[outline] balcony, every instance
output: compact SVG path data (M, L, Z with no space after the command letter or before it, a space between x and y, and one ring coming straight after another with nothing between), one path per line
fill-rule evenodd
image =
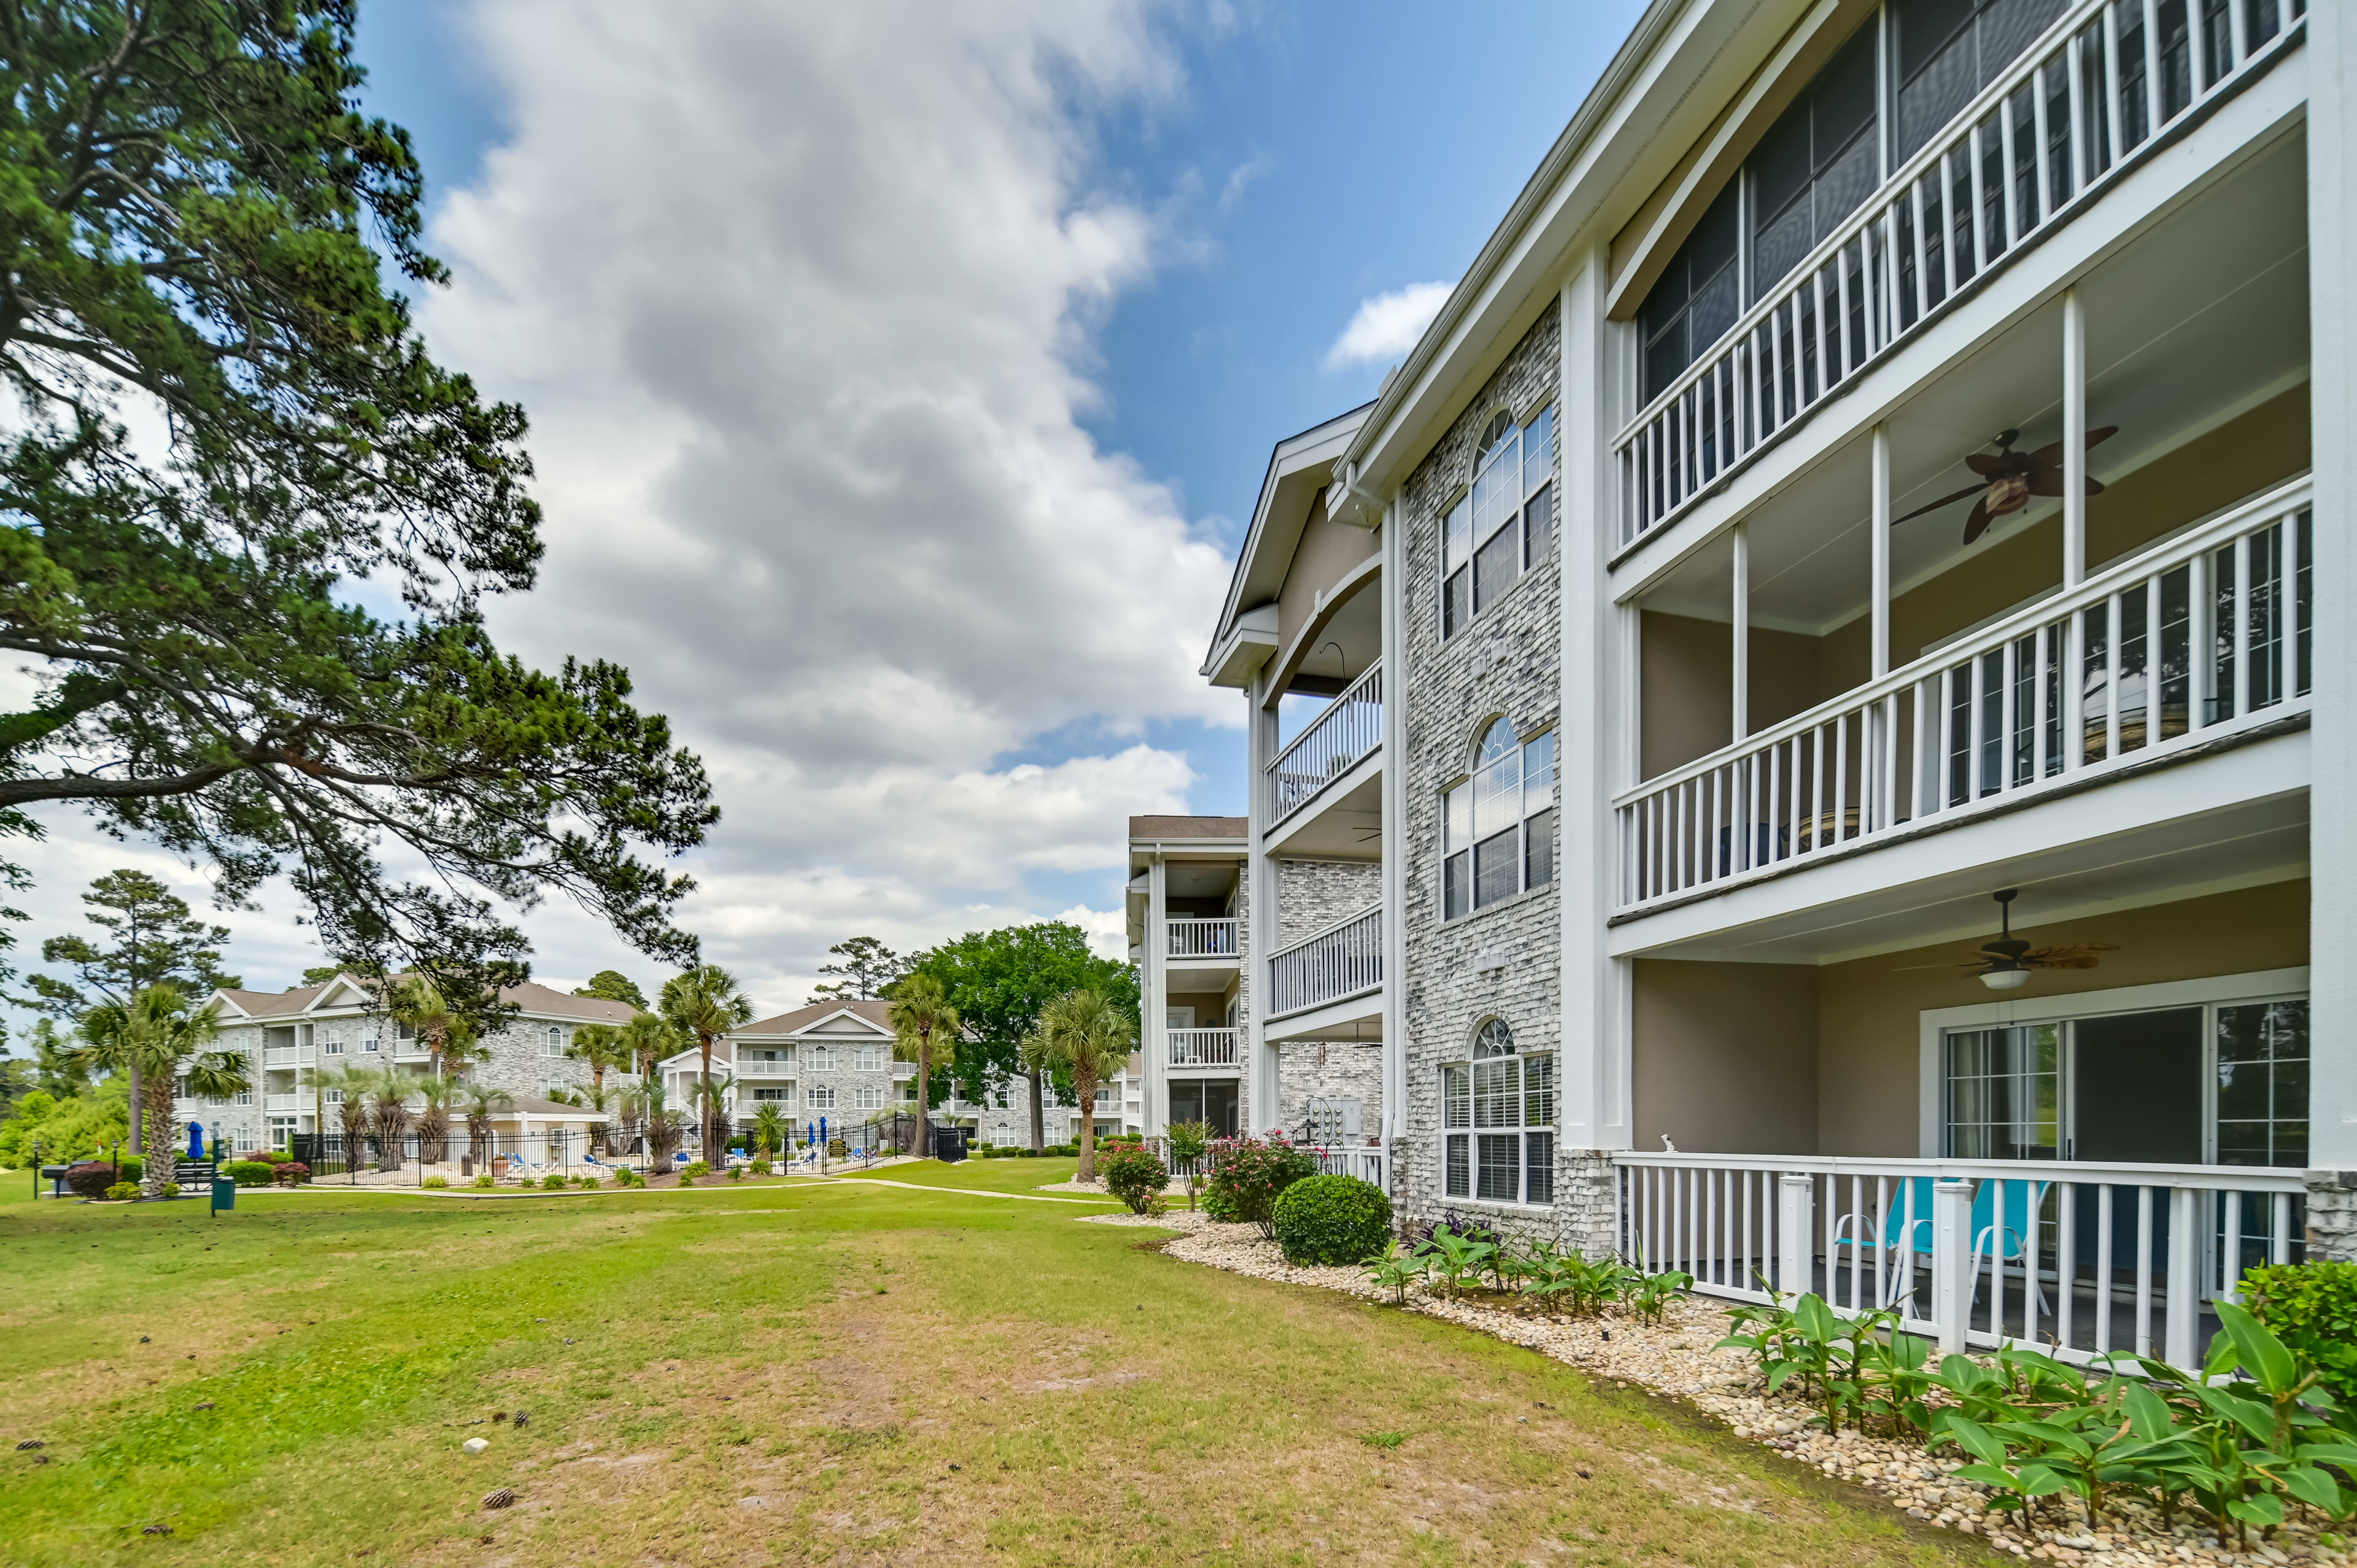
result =
M1615 799L1620 911L1647 913L1860 851L2096 785L2304 724L2310 703L2313 628L2311 483L2302 478L1981 628L1881 678L1638 786Z
M795 1062L760 1059L748 1059L737 1062L734 1070L737 1077L743 1078L759 1078L767 1079L797 1077L798 1066Z
M1273 1019L1308 1012L1379 991L1383 983L1383 912L1380 905L1349 917L1273 955L1270 960L1271 994L1270 1015Z
M1166 956L1178 960L1235 960L1239 955L1239 921L1232 918L1173 918L1165 921L1168 932Z
M1652 401L1613 440L1623 546L1682 515L1704 494L1968 294L1986 277L2082 212L2144 154L2289 50L2304 37L2301 0L2252 0L2204 17L2182 52L2166 48L2142 0L2082 0L2010 67Z
M1381 746L1383 727L1382 665L1376 662L1346 689L1267 767L1268 818L1271 832L1326 791L1329 785L1349 774Z
M265 1068L277 1069L312 1066L315 1060L315 1047L307 1045L273 1046L264 1048L264 1064Z
M1233 1067L1237 1065L1237 1031L1232 1027L1172 1029L1168 1032L1168 1064L1172 1067Z
M264 1096L264 1109L267 1113L294 1113L310 1109L310 1097L293 1093L274 1093Z

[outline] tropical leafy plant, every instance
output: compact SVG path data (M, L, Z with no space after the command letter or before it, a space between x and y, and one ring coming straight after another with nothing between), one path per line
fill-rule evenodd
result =
M1189 1212L1194 1211L1203 1179L1202 1166L1211 1141L1211 1133L1208 1124L1200 1122L1182 1122L1170 1124L1166 1134L1172 1165L1185 1172Z
M1415 1250L1405 1249L1396 1238L1388 1240L1383 1251L1362 1260L1370 1279L1378 1288L1394 1291L1395 1305L1405 1305L1406 1288L1424 1280L1430 1267L1430 1260L1420 1247Z
M1137 1042L1136 1020L1108 989L1083 986L1061 994L1043 1007L1038 1027L1023 1046L1027 1067L1060 1069L1071 1076L1080 1113L1078 1179L1095 1179L1094 1107L1098 1085L1110 1081L1122 1069ZM904 989L928 978L920 972L903 983Z
M672 1025L680 1039L694 1043L699 1050L703 1144L708 1153L725 1149L729 1132L727 1113L713 1091L712 1050L718 1038L751 1021L755 1011L733 974L717 964L700 964L665 983L657 1004L662 1016Z

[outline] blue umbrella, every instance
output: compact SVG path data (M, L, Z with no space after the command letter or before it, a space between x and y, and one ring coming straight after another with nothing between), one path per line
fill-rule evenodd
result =
M192 1121L188 1125L188 1157L192 1160L201 1160L203 1156L202 1125Z

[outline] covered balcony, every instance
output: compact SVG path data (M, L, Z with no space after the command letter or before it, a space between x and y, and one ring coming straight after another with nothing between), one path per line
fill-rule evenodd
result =
M1379 905L1341 918L1271 955L1267 1035L1273 1040L1362 1037L1372 1021L1379 1026L1382 1008L1383 911Z
M1172 1068L1236 1068L1239 1064L1237 1029L1226 1027L1173 1028L1167 1030L1167 1065Z
M1975 98L1903 161L1776 283L1766 287L1654 394L1614 438L1620 541L1625 546L1674 521L1910 342L1930 337L1932 328L2017 262L2103 202L2106 194L2304 42L2304 0L2254 0L2202 8L2199 24L2186 30L2184 6L2155 8L2146 0L2078 0Z
M1689 1269L1707 1294L1755 1300L1763 1287L1818 1290L1843 1310L1897 1307L1913 1327L1956 1349L2014 1338L2082 1359L2126 1349L2194 1366L2245 1268L2304 1258L2309 1128L2330 1106L2310 1104L2308 887L2303 866L2270 867L2255 854L2250 886L2153 900L2130 875L2019 888L2012 932L2058 961L2008 974L1980 960L2001 918L1984 895L1938 942L1889 941L1814 962L1635 961L1630 1047L1632 1152L1618 1155L1621 1244L1660 1266Z
M1634 597L1642 781L1616 797L1616 950L1669 957L1822 957L1885 935L1929 935L1913 913L2006 883L2139 866L2147 889L2236 876L2304 853L2307 726L2317 604L2312 586L2304 144L2294 129L2027 316Z

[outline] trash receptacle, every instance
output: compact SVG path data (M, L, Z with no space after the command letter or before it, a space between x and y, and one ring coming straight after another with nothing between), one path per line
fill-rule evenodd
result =
M233 1209L236 1187L234 1180L224 1176L215 1176L210 1184L210 1209L215 1212Z

